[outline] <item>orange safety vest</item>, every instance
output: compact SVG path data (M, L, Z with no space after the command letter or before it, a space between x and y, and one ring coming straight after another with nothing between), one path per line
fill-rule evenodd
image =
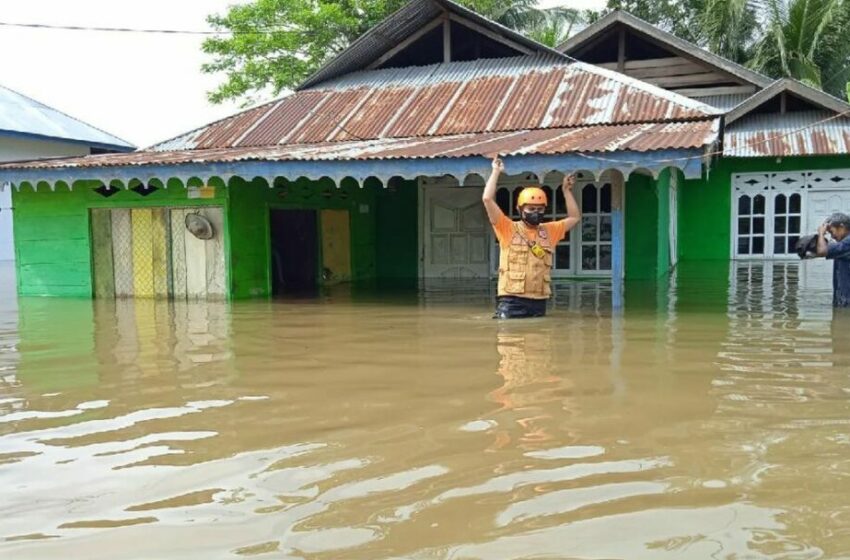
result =
M521 230L525 227L521 222L514 222L514 232L509 244L500 247L500 260L498 290L498 296L514 296L535 299L548 299L551 295L551 272L553 261L553 247L546 229L539 227L537 231L537 243L544 251L542 257L535 256L531 249L535 242L531 242Z

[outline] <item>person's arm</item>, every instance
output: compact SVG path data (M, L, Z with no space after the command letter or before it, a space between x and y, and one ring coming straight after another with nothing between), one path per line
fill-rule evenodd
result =
M827 257L829 245L825 237L827 229L827 224L823 223L818 229L817 249L816 253L818 257Z
M492 162L492 171L485 185L482 200L490 223L495 226L503 219L504 214L496 201L496 194L499 178L504 169L504 164L497 155Z
M569 231L577 225L581 220L581 212L573 193L573 188L575 184L576 178L574 174L564 175L562 186L563 193L566 203L568 216L565 221L565 233Z

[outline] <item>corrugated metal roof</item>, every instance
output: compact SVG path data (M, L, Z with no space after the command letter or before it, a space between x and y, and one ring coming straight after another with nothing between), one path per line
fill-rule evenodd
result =
M665 149L698 149L715 142L718 135L719 119L681 123L652 123L553 129L524 130L507 132L472 133L420 138L392 138L363 141L347 141L281 146L247 147L112 154L1 165L0 169L67 169L198 163L223 163L245 161L311 161L450 158L477 156L490 157L497 154L508 156L533 154L552 155L576 152L593 153L623 151L642 152Z
M450 63L422 67L358 72L317 88L299 92L152 147L153 150L203 149L333 142L337 141L416 137L600 125L667 122L710 118L720 112L715 108L614 72L581 63L570 64L550 54Z
M135 149L133 145L127 142L13 90L0 86L0 130L15 133L89 144L93 146L123 150Z
M724 144L724 155L728 157L778 157L820 155L837 155L850 154L850 118L834 118L826 122L822 122L836 115L828 111L807 111L782 114L755 114L744 117L726 128Z

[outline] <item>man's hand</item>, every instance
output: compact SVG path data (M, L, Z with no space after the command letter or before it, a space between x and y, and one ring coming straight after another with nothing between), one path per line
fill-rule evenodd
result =
M492 163L492 169L494 174L500 174L504 172L504 163L498 155L493 158Z
M825 236L828 230L828 224L825 222L819 226L818 231L818 236L816 254L819 257L826 257L828 253L828 248L829 244Z
M495 225L505 216L496 202L496 194L498 186L499 177L504 172L504 164L497 154L492 161L492 172L486 182L482 195L482 200L490 222Z
M562 184L562 188L566 191L572 191L575 184L576 180L575 174L571 174L567 175L565 173Z

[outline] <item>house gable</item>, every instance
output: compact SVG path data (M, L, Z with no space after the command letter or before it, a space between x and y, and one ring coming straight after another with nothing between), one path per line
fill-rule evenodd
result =
M846 116L850 111L850 104L823 92L791 79L780 79L769 87L754 95L730 111L726 117L727 126L749 115L764 114L784 115L790 113L797 113L819 111L825 111L833 114Z
M574 36L559 47L562 52L577 59L617 71L691 98L711 98L718 101L717 105L725 108L740 100L741 96L750 95L770 84L770 79L702 49L625 12L615 10ZM716 98L725 96L740 96L731 101Z
M461 18L457 19L436 18L422 32L404 41L395 49L389 51L366 68L370 69L398 68L429 65L449 61L468 61L484 59L504 58L526 54L530 51L524 47L511 41L491 37L469 27L469 23Z
M298 87L299 90L312 88L324 82L355 71L428 65L447 62L502 58L520 55L545 54L562 57L561 53L479 15L450 0L413 0L353 42L348 48L326 64Z

